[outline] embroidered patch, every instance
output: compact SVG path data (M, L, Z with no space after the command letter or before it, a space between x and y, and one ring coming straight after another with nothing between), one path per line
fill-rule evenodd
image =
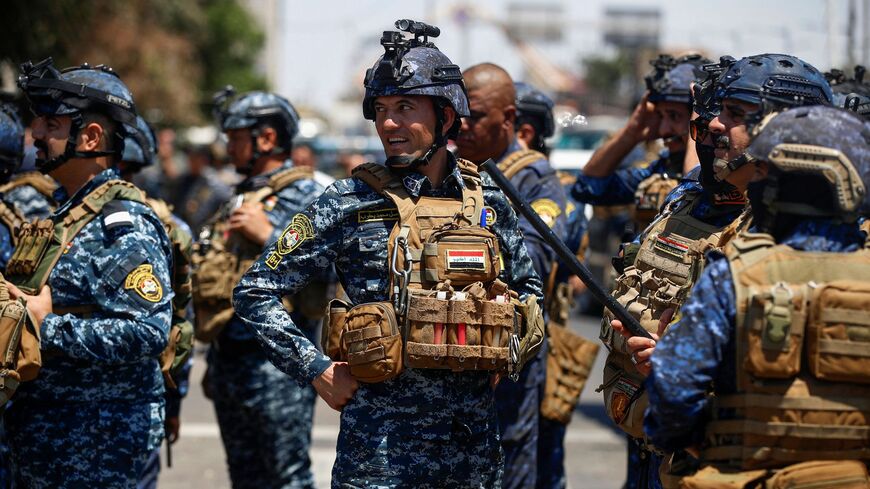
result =
M610 409L612 417L617 424L621 423L630 410L632 398L639 389L639 385L622 376L617 382L615 387L611 395Z
M680 258L682 258L689 249L689 242L675 235L672 234L667 236L660 235L656 237L654 248L667 254Z
M124 286L125 290L133 290L140 296L147 301L157 303L163 298L163 289L158 279L153 273L152 265L148 264L142 264L129 273L125 280Z
M360 210L357 214L357 219L358 223L392 221L400 219L398 209L394 208L383 208L385 209L365 210Z
M661 195L658 193L652 193L646 192L637 197L636 201L636 205L639 210L658 210L660 207L660 203L659 203Z
M276 251L278 255L283 256L288 254L293 251L306 240L314 237L313 226L310 219L305 214L297 214L292 218L291 222L282 233L277 242L277 247Z
M275 195L269 197L263 201L263 206L264 210L268 212L273 210L278 201L278 197Z
M551 229L555 225L557 217L561 214L561 210L557 203L550 199L545 198L543 199L538 199L531 203L532 208Z
M486 213L486 218L485 223L487 227L494 225L497 219L497 214L494 208L490 206L484 206L484 210Z
M485 258L485 252L482 250L446 250L447 270L474 270L485 271L486 267Z
M271 269L275 270L282 260L282 256L274 251L272 251L267 257L265 261L266 265L270 267Z
M747 201L743 193L735 190L727 193L715 194L713 195L714 203L717 205L745 205Z

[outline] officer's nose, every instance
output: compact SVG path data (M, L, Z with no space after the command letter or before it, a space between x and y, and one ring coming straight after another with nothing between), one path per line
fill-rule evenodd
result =
M720 117L716 116L708 125L708 130L713 133L717 134L721 134L725 133L726 129L725 125L720 121Z
M385 130L393 130L397 129L401 127L399 123L391 116L388 116L384 118L382 125Z

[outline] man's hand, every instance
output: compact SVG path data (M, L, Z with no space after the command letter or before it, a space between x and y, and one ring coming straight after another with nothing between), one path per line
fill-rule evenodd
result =
M170 444L174 444L178 440L180 433L180 417L176 416L171 417L166 417L164 425L165 431L165 435L167 439Z
M644 337L634 336L623 327L621 321L617 320L611 321L611 326L625 338L632 360L637 370L644 376L648 376L652 370L651 357L655 349L656 343L660 338L669 324L675 312L675 308L668 308L661 315L657 331L657 333L652 333L653 340Z
M46 285L43 286L38 295L29 295L25 294L12 283L7 281L5 282L11 297L16 300L23 297L26 302L28 311L33 319L37 324L35 325L38 329L47 315L51 313L53 307L50 288Z
M661 120L655 109L655 105L648 101L649 92L647 92L640 101L632 113L624 129L625 133L632 138L637 143L657 139L659 136L659 127Z
M351 376L348 364L345 362L333 362L325 371L311 382L320 397L332 408L340 412L343 408L352 397L358 388L358 382Z
M241 232L243 236L257 244L264 245L271 235L274 229L269 221L261 203L244 203L231 214L228 224L231 230Z

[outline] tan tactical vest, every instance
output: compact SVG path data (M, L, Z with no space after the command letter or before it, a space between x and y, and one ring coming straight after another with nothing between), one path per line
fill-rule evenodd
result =
M614 296L641 324L649 332L656 333L662 314L668 309L675 309L674 321L680 308L702 272L705 254L709 249L720 248L734 235L733 230L742 228L748 221L747 211L724 229L710 225L691 216L692 203L699 195L691 193L671 203L658 220L654 221L646 231L633 264L626 267L624 273L618 277ZM614 316L606 309L601 328L601 339L610 350L605 366L603 385L598 389L604 391L606 411L613 421L622 429L635 438L643 438L642 421L647 398L642 386L644 378L633 365L625 339L609 326ZM686 202L677 211L671 211L679 202Z
M736 368L738 393L714 397L713 420L707 424L706 448L702 452L703 459L716 465L749 469L782 467L794 463L818 460L870 460L870 247L851 253L801 252L784 245L776 245L769 235L745 233L725 249L734 279L736 298Z
M475 165L464 160L457 160L464 181L463 198L410 197L400 180L382 165L365 164L355 170L354 175L391 200L397 206L399 218L390 235L388 243L388 266L391 273L391 302L369 303L353 306L335 301L330 308L329 326L324 331L324 349L333 359L348 361L353 376L363 382L380 382L397 376L404 367L465 370L514 370L521 367L522 353L540 346L543 335L543 325L522 319L540 317L534 297L520 305L515 294L496 278L501 270L498 239L488 228L480 226L484 204L480 178ZM529 330L540 334L536 339L533 334L522 335ZM529 315L517 315L517 308Z
M637 229L646 229L659 213L667 195L678 185L679 180L675 178L670 178L665 175L659 174L654 174L640 182L635 193L635 205L631 211L632 220L636 223Z
M263 247L247 239L239 233L229 231L228 220L232 212L243 203L266 203L282 189L299 180L313 178L313 172L310 168L294 167L276 173L269 180L266 186L238 196L221 209L206 226L193 246L192 260L192 280L196 327L196 338L202 341L209 342L217 338L234 313L231 302L233 289L243 275L255 262L263 251Z
M25 172L14 176L10 181L0 186L0 193L6 193L13 189L26 185L34 188L42 195L46 197L50 202L54 202L54 193L58 186L55 181L39 172Z

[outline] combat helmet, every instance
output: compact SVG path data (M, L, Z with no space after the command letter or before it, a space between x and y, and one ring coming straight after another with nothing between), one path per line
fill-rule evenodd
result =
M274 93L259 91L253 91L238 95L232 86L228 86L214 96L214 114L221 131L225 132L230 130L243 129L250 129L252 144L252 156L246 168L241 169L242 173L250 173L257 159L267 155L259 150L256 140L264 126L269 126L277 132L277 145L269 154L278 154L289 153L292 148L292 140L298 134L300 117L291 103L285 98Z
M131 128L127 127L127 137L125 138L123 154L121 160L131 166L134 171L138 171L147 166L153 164L158 149L156 136L152 127L141 116L137 116L135 126Z
M702 143L708 133L709 123L720 114L724 100L733 99L756 105L760 109L747 117L760 119L764 114L793 107L822 104L829 105L832 100L832 91L823 74L810 64L796 57L782 54L760 54L736 60L729 56L720 57L720 63L703 66L707 76L694 90L694 111L701 117L692 121L690 133L697 143L696 147L701 165L701 184L713 191L734 190L725 180L729 174L752 160L746 153L730 161L717 159L714 154L716 139L724 136L714 136L714 146Z
M17 112L11 104L2 104L0 107L0 183L6 183L18 169L22 161L24 150L24 128Z
M436 105L435 141L423 156L415 160L409 157L391 157L386 161L389 166L399 168L414 165L427 164L436 151L447 144L447 139L456 137L461 125L461 118L470 116L467 94L460 68L427 39L441 34L439 28L420 22L404 19L395 22L396 29L415 35L413 39L408 39L399 31L384 31L380 42L385 52L366 73L364 83L363 116L369 120L375 120L374 102L377 97L396 95L421 95L434 97ZM456 113L456 118L446 135L442 135L444 120L443 108L451 106Z
M47 174L72 158L93 158L103 156L119 156L123 154L124 138L126 134L125 126L135 125L136 111L131 92L112 69L104 65L91 66L86 63L76 67L67 68L61 71L54 67L52 57L35 64L29 61L21 65L18 86L23 92L34 114L38 116L69 116L72 122L64 154L48 160L37 160L37 169ZM110 149L106 151L76 151L78 134L84 126L83 113L99 113L118 123Z
M870 81L865 81L866 68L860 64L854 67L854 74L852 78L847 77L845 73L841 70L833 69L829 72L825 72L825 76L831 85L833 92L833 104L838 107L842 107L857 113L866 119L870 119Z
M749 195L753 210L754 223L763 230L770 231L781 215L799 216L804 218L823 217L845 222L855 222L859 216L870 214L870 197L867 192L870 185L870 123L849 111L835 107L817 105L795 108L767 116L756 130L757 134L747 151L754 159L769 162L768 175L762 181L750 184Z
M535 146L542 149L546 148L543 140L554 135L555 123L553 113L554 101L544 93L528 83L522 82L515 82L516 98L515 104L516 108L516 126L527 123L533 126L536 132Z
M710 60L698 54L685 55L678 58L665 54L660 54L658 58L650 61L653 69L645 78L646 87L649 92L648 100L653 103L660 102L669 102L682 103L688 105L692 105L691 88L692 83L704 78L706 74L703 70L703 66L712 63Z

